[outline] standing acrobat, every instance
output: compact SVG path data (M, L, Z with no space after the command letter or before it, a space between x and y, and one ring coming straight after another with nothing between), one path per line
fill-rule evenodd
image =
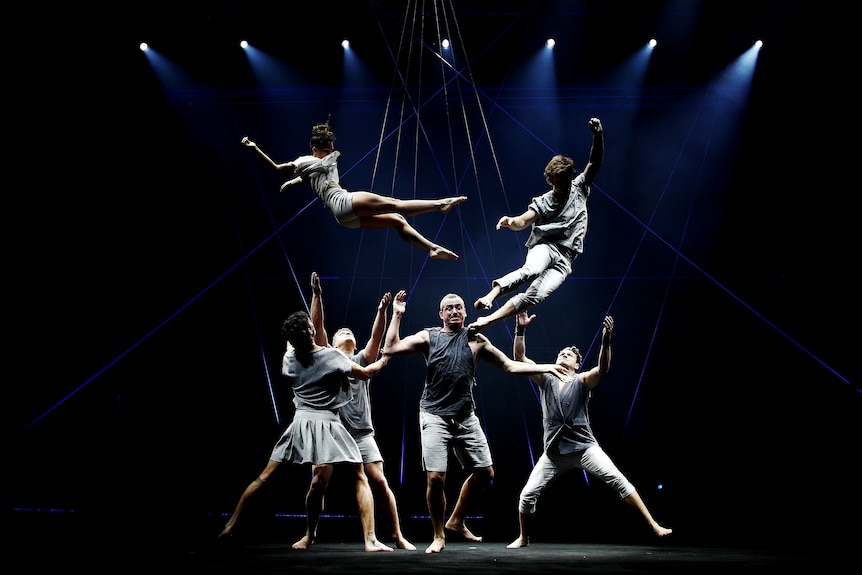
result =
M579 374L582 358L579 348L572 346L562 348L555 361L570 378L561 379L540 374L530 376L530 380L539 388L542 411L544 451L537 461L519 496L519 536L506 547L513 549L529 545L529 525L536 511L537 502L541 494L550 483L572 469L584 470L616 491L621 500L637 510L655 534L660 537L670 535L672 530L664 527L655 521L632 483L624 476L598 443L591 429L588 411L590 393L609 370L611 358L611 339L614 323L612 316L606 316L603 321L601 345L597 366ZM535 316L528 316L526 312L517 313L512 359L529 363L533 361L525 356L525 329Z

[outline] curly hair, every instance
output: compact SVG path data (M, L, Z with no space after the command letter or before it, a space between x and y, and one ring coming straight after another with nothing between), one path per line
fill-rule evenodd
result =
M291 314L283 323L281 329L281 335L285 337L290 344L298 351L306 351L311 349L312 340L308 327L310 318L306 312L302 311L298 311Z
M317 124L312 127L312 134L310 142L310 147L315 148L332 147L336 139L335 134L331 131L329 123L329 118L326 122Z
M555 155L547 164L544 171L544 176L548 184L553 186L556 179L563 177L571 181L574 176L574 172L576 168L574 160L569 157L561 155Z

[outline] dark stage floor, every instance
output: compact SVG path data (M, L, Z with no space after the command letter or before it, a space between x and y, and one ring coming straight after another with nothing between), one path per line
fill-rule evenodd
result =
M506 549L507 541L466 542L452 538L440 554L423 553L430 540L409 536L430 529L427 518L420 523L405 525L405 531L418 550L367 553L355 535L356 519L343 519L352 527L344 538L336 537L329 518L328 534L307 551L293 551L289 545L302 534L302 520L298 518L280 522L275 530L246 531L226 543L217 543L214 538L224 519L217 516L197 525L179 525L168 517L160 527L149 521L135 525L127 519L119 523L83 521L77 517L14 513L6 516L6 573L31 573L54 569L109 570L115 572L176 572L220 575L225 574L313 573L418 574L468 573L474 575L497 573L657 573L680 574L817 572L822 573L858 573L860 562L849 549L800 545L782 549L737 548L690 545L672 539L676 534L650 544L606 542L571 543L533 542L529 547L516 550Z

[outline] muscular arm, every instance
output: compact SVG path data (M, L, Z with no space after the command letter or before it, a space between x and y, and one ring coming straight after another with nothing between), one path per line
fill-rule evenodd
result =
M510 359L497 348L482 334L479 333L476 336L476 343L479 347L477 354L478 358L501 371L510 375L525 375L530 376L548 373L552 374L561 379L568 377L558 368L557 364L538 364L531 362L517 361Z
M387 291L381 299L378 305L374 321L372 326L371 335L365 347L364 352L366 358L370 363L377 359L386 326L387 318L387 308L391 300L391 294Z
M603 162L604 151L603 128L601 122L598 118L591 118L588 125L593 135L591 148L589 158L584 170L584 177L587 184L591 184L595 178Z
M582 373L582 382L588 389L592 389L596 387L602 377L608 373L611 360L611 335L614 325L612 316L606 316L604 320L602 334L602 341L599 353L598 364L586 372Z
M383 352L386 356L407 356L425 352L428 348L429 344L429 338L427 330L423 330L414 334L401 339L399 334L401 319L406 310L406 291L400 290L393 300L393 314L386 334Z

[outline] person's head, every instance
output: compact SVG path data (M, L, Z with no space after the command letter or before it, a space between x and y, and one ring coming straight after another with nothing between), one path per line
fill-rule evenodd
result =
M466 319L466 309L463 299L455 293L449 293L444 296L440 302L439 316L443 321L444 326L454 330L459 329L464 326Z
M337 330L333 336L332 341L332 346L344 350L352 352L354 351L357 345L355 336L351 329L346 327L342 327Z
M328 119L327 122L314 125L312 129L312 134L310 144L312 151L317 151L326 154L330 153L334 149L335 135L331 130Z
M569 157L561 155L555 155L547 164L544 171L544 176L547 183L557 189L562 189L566 190L570 188L576 166L574 160Z
M312 348L315 331L314 325L306 312L302 311L298 311L291 314L283 323L281 329L281 335L285 337L290 344L298 351L307 351Z
M567 367L573 371L577 371L580 367L583 357L577 346L569 346L562 349L558 354L556 363Z

